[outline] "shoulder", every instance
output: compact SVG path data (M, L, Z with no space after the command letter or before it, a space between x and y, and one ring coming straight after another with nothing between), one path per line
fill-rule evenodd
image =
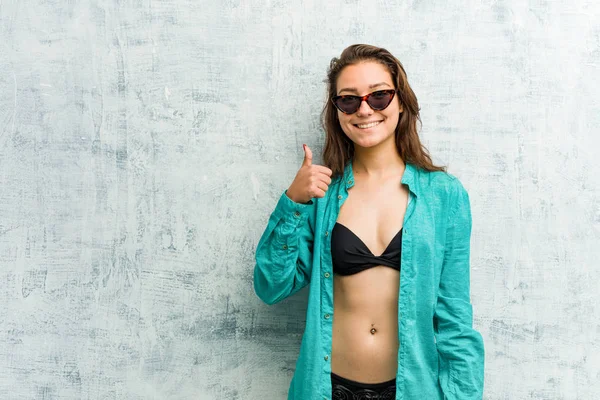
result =
M421 189L427 193L429 193L439 198L450 200L459 196L468 195L465 187L458 177L450 173L442 171L429 171L421 169L419 171L419 178Z
M442 171L433 171L419 170L420 193L426 204L438 209L444 215L451 217L455 216L460 209L462 214L470 216L470 202L469 195L464 185L458 177L450 173Z

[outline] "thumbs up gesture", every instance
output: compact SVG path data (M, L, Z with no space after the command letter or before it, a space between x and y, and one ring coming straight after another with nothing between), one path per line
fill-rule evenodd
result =
M313 198L320 198L324 197L328 187L331 183L332 170L324 166L312 164L312 152L308 146L304 144L304 150L305 156L302 164L287 192L287 196L293 201L299 203L307 203Z

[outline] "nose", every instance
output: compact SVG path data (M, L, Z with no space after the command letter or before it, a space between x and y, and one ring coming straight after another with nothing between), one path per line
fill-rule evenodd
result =
M368 104L364 99L361 103L359 108L356 113L357 113L357 116L367 116L371 115L374 111Z

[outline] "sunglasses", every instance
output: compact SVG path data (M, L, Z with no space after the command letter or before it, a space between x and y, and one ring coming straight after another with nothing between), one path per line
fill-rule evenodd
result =
M348 114L353 114L360 108L362 101L366 101L369 106L374 110L380 111L388 107L393 99L397 89L388 89L373 92L364 96L348 95L340 95L332 97L332 101L336 108L343 113Z

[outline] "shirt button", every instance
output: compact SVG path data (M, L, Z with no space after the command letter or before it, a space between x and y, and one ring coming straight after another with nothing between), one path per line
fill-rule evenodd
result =
M338 195L338 199L342 199L342 196L340 195Z
M326 231L325 234L325 236L328 236L328 231Z
M330 273L327 272L324 274L325 278L329 278L330 277Z
M324 355L324 360L327 361L329 357L326 355L325 357Z
M295 213L294 211L294 216L297 217L301 216L300 215L300 212L296 211Z
M284 249L287 249L287 245L284 245L283 244L282 249L286 250Z
M348 180L348 184L352 184L352 180Z
M329 319L330 318L330 314L325 314L324 318L325 316L325 319Z

